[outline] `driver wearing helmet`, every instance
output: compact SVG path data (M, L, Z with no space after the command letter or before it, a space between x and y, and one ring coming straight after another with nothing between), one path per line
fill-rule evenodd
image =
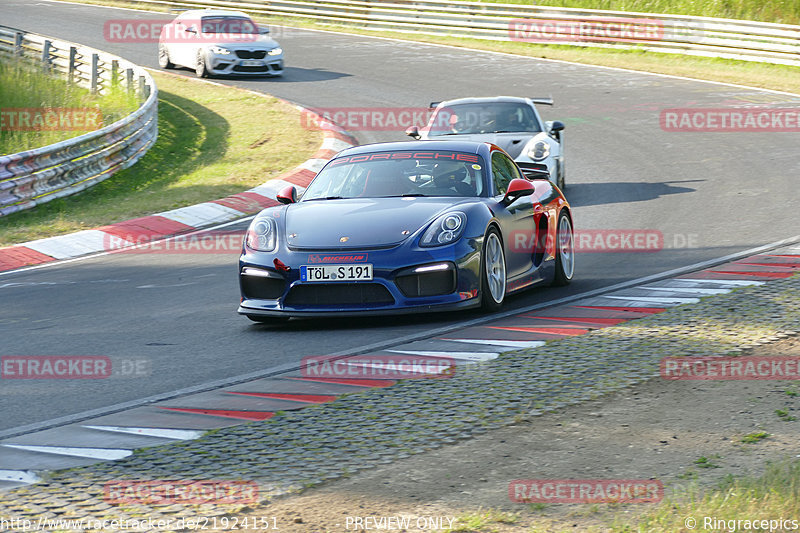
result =
M467 170L463 163L451 161L440 161L434 167L432 172L434 185L440 189L448 189L447 194L453 192L459 196L472 196L475 192L472 186L464 181L468 174Z

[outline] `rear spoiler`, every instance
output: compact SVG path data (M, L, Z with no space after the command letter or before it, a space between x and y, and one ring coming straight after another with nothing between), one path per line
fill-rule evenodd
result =
M553 106L554 102L552 97L535 97L529 99L536 104ZM429 109L433 109L439 106L443 102L439 101L435 101L429 103Z

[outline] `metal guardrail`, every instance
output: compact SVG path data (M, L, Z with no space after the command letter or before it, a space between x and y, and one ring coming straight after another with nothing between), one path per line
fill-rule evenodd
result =
M507 41L520 39L514 36L513 21L521 19L572 25L573 29L582 23L612 27L614 23L622 21L640 29L656 24L658 31L640 38L598 39L585 38L569 39L568 33L540 41L568 45L638 49L800 66L800 26L709 17L612 11L513 4L502 4L445 0L229 0L122 0L139 6L146 5L182 9L213 7L243 10L254 15L299 18L330 24L356 25L366 29Z
M102 94L117 84L136 94L141 104L135 112L101 129L47 146L9 155L0 156L0 216L30 208L45 202L81 191L109 177L114 173L135 163L154 143L157 137L157 88L150 75L141 67L113 55L94 49L0 25L0 58L18 58L40 62L46 70L65 76L67 80Z

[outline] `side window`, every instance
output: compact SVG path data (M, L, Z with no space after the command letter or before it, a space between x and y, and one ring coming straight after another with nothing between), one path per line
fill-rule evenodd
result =
M511 180L522 177L515 165L509 158L499 151L495 151L492 155L492 172L495 189L495 194L500 195L505 194Z

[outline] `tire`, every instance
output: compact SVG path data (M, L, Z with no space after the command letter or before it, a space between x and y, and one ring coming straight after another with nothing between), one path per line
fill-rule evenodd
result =
M283 324L289 321L289 317L279 317L267 316L255 315L247 314L247 318L254 322L261 324L270 325L278 325Z
M165 69L171 69L175 68L175 66L170 59L168 50L166 46L161 43L158 48L158 63L160 68Z
M209 74L204 56L203 56L202 52L198 52L198 54L195 67L195 71L196 77L201 78L208 78Z
M506 292L507 282L507 272L502 240L497 229L493 226L488 229L485 237L481 253L481 280L480 287L482 308L486 311L497 311L502 307Z
M562 211L559 216L556 235L555 266L555 273L551 286L563 286L567 285L571 282L574 272L575 255L574 244L574 235L570 219L566 212Z
M558 165L558 172L557 185L559 189L563 192L566 188L565 173L565 164L562 160Z

